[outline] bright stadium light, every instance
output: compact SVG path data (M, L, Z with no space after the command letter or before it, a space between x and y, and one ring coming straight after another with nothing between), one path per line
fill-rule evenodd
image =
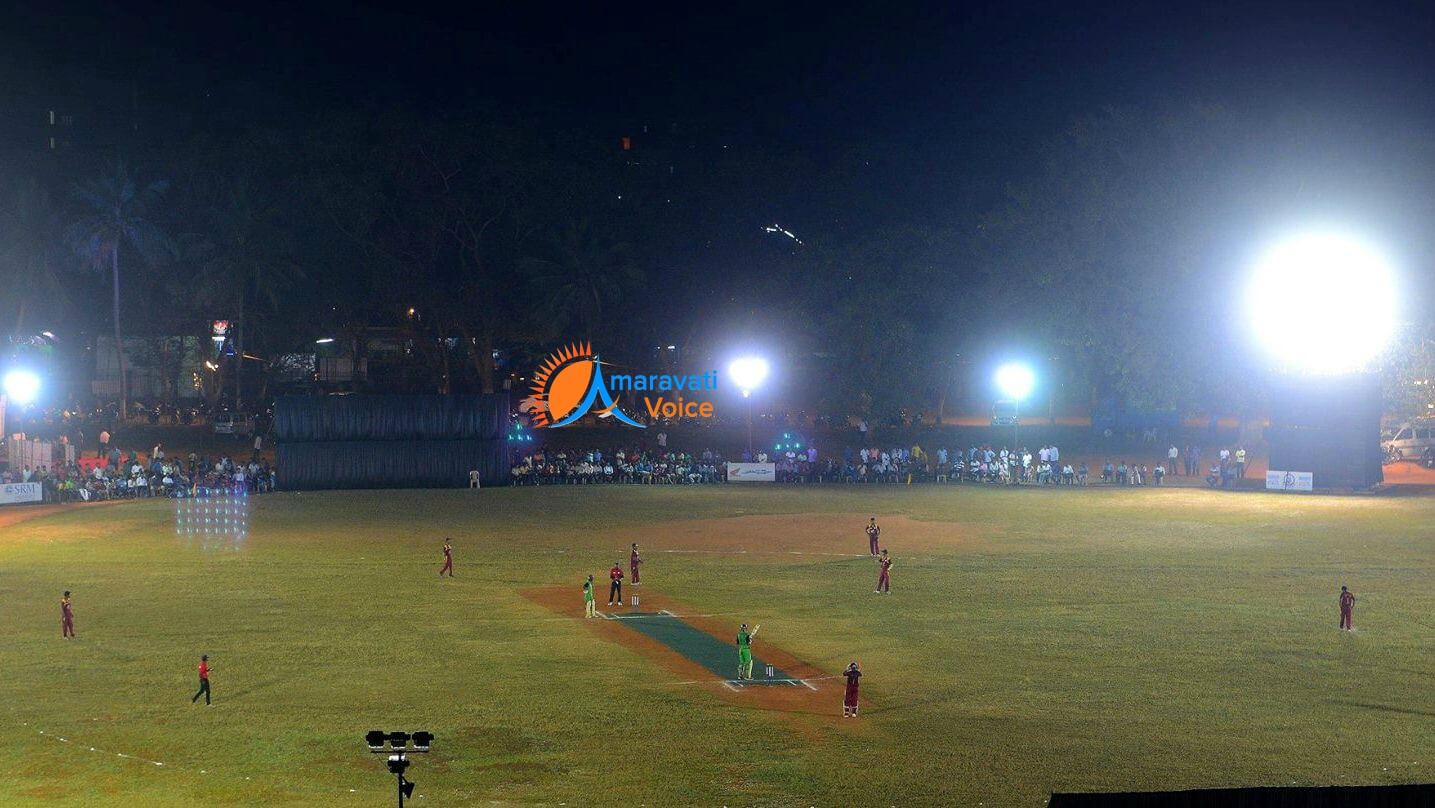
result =
M729 375L742 391L744 397L748 397L767 377L769 370L768 362L764 359L757 357L744 357L732 361L729 366Z
M769 372L769 365L766 359L751 356L735 359L729 365L729 374L733 381L741 389L743 397L747 400L748 455L752 455L753 443L753 418L751 392L762 384Z
M1022 401L1029 395L1035 384L1035 375L1031 368L1025 365L1016 363L1007 363L998 368L995 379L996 383L1002 394L1015 401Z
M19 405L24 406L34 402L38 396L41 386L41 382L39 376L30 371L22 369L15 369L6 373L3 379L3 389L5 394L10 400Z
M1278 243L1258 259L1247 293L1247 317L1264 349L1284 365L1296 370L1322 374L1335 374L1358 370L1379 354L1391 342L1399 318L1395 273L1385 257L1374 247L1342 234L1303 234Z

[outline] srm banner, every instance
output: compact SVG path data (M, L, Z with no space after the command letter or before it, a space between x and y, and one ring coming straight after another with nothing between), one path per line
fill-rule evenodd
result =
M729 482L775 482L775 463L748 463L728 462L727 467L727 478Z
M17 483L0 485L0 505L17 504L42 501L42 491L41 484L37 482Z
M1299 472L1272 470L1268 470L1266 474L1266 489L1284 491L1304 491L1309 492L1313 490L1313 472Z

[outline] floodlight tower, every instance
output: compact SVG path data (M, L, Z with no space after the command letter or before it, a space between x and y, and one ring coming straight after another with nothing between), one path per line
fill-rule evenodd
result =
M769 372L769 365L766 359L758 357L741 357L730 362L728 370L730 377L738 386L747 402L747 434L748 454L752 455L753 443L753 425L751 393L764 382Z
M1270 469L1311 473L1313 487L1368 487L1384 480L1380 465L1379 422L1382 409L1378 376L1365 369L1391 343L1399 318L1396 274L1380 249L1342 232L1303 232L1274 243L1256 262L1246 294L1247 317L1253 336L1275 364L1277 374L1271 408Z
M381 730L371 730L365 736L365 742L372 754L387 754L387 769L397 777L398 799L399 808L403 808L405 797L412 797L415 784L405 778L404 774L409 765L408 753L430 753L434 735L426 730L410 733L401 731L385 732Z
M1004 364L998 368L995 378L996 383L1001 392L1014 402L1013 421L1013 450L1019 451L1019 406L1021 401L1029 395L1035 384L1035 374L1028 365L1013 362Z

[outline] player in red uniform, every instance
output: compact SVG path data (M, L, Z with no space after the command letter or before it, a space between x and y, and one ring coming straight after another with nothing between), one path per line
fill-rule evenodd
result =
M1355 600L1355 596L1343 584L1339 598L1340 628L1343 630L1353 630L1353 609Z
M199 697L203 694L207 705L211 705L210 685L209 678L210 668L207 661L207 655L202 655L197 669L199 678L199 689L192 698L192 703L196 702Z
M843 705L843 717L856 717L859 709L859 680L862 675L857 662L853 660L842 675L846 678L846 682Z
M74 625L74 618L70 591L65 590L61 599L62 633L62 638L72 638L75 636Z
M616 560L610 572L610 593L608 605L612 606L616 603L621 606L622 601L622 582L624 574L619 564Z
M630 581L632 586L640 585L640 566L643 562L640 556L637 543L631 544L630 561L630 572L631 576Z
M450 577L454 577L451 539L445 538L443 548L444 564L439 573L440 578L447 572Z
M893 563L893 559L888 554L888 550L882 549L879 559L880 572L877 588L874 592L890 594L890 578L889 571Z
M877 556L879 552L879 545L880 527L876 524L875 516L870 519L869 524L866 528L866 532L869 539L869 553L873 556Z

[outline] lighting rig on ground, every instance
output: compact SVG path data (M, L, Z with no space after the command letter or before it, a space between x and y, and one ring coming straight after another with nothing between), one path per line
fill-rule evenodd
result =
M405 778L404 774L410 763L406 755L412 753L429 753L434 737L432 733L424 731L410 733L401 731L387 732L379 730L371 730L365 736L365 741L371 753L387 755L387 769L397 777L398 805L402 808L406 797L412 797L415 784Z

